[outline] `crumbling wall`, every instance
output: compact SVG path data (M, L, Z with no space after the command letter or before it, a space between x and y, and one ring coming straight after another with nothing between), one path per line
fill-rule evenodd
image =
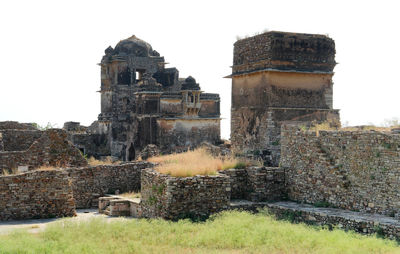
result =
M70 133L68 139L84 154L89 158L92 157L96 158L100 158L108 156L111 154L108 136L107 134L89 133L75 133L77 134Z
M262 158L267 166L279 166L280 152L281 126L283 122L291 121L309 123L313 121L322 122L329 120L339 121L339 115L338 110L297 108L271 108L263 109L243 107L239 109L232 109L231 114L231 139L232 145L236 151L256 157Z
M14 121L2 121L4 122L0 122L0 133L1 131L2 130L37 130L37 129L33 123L21 123Z
M27 169L33 169L42 166L64 167L69 166L83 166L87 165L87 162L80 152L73 144L68 141L66 132L60 129L50 129L42 133L44 134L31 145L29 149L24 151L6 151L0 152L0 170L5 170L9 171L23 167Z
M117 192L121 193L133 191L136 192L140 191L141 181L141 171L145 168L149 168L153 166L153 164L146 162L134 162L118 165L104 165L76 168L70 168L66 169L72 183L72 188L77 208L86 208L97 207L98 203L98 198L104 196L104 194L114 194Z
M60 170L51 170L49 171L35 171L22 174L6 176L0 176L0 220L48 218L71 216L75 216L75 202L70 181L67 172Z
M11 130L7 129L9 130L1 130L1 132L3 137L4 149L6 151L22 151L26 150L38 139L42 136L43 132L39 130L27 130L15 129Z
M192 119L188 118L189 119L158 119L157 122L158 136L157 140L161 151L182 151L199 146L203 142L208 142L212 144L217 144L220 140L220 118L212 119L206 119L196 118Z
M260 70L269 68L287 70L314 71L332 71L336 63L334 58L335 56L335 44L332 39L324 35L312 34L290 33L284 32L272 31L240 40L234 44L234 60L233 73L239 73Z
M150 169L144 169L141 177L142 181L141 192L142 215L145 217L160 217L173 220L186 217L198 218L199 217L205 217L212 213L218 212L229 207L230 195L230 184L229 177L225 175L199 176L189 177L172 177L167 175L161 174L154 170Z
M283 125L281 136L281 164L286 170L286 178L289 199L296 201L315 204L320 203L327 204L344 209L377 213L394 216L400 208L400 191L398 187L400 183L400 135L369 131L319 131L318 136L315 132L303 131L297 126Z

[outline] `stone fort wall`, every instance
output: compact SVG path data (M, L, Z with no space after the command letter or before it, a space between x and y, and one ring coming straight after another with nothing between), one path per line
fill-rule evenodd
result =
M285 168L288 196L290 200L314 204L322 202L343 209L385 214L393 216L397 214L400 208L400 191L398 187L400 183L400 135L369 131L319 131L318 136L316 132L302 131L300 127L286 125L282 127L281 140L281 166Z

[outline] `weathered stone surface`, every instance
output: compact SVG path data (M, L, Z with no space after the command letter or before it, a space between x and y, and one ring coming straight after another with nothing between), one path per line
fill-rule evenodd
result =
M14 121L3 121L5 122L0 122L0 132L2 132L2 130L37 130L37 129L33 123L21 123Z
M300 121L304 122L334 120L339 120L339 111L333 109L333 92L332 71L335 64L335 48L333 40L323 35L318 35L276 32L272 31L237 41L234 46L234 61L231 78L232 82L231 131L232 148L238 153L246 153L251 156L255 156L265 161L265 166L278 166L280 154L280 128L282 123L286 121Z
M141 151L139 156L142 160L146 160L151 157L158 156L160 155L160 151L158 147L157 146L153 144L149 144Z
M67 172L60 170L52 170L48 171L34 171L22 174L6 176L0 176L0 220L23 219L62 217L75 215L75 203L71 183L69 178Z
M152 169L146 169L142 171L141 182L141 195L142 215L145 217L159 217L167 219L175 219L187 217L205 217L212 213L218 212L229 207L230 193L231 191L229 177L225 175L199 176L189 177L174 177L162 174Z
M22 151L6 151L0 152L0 170L12 171L16 169L20 166L28 166L29 170L43 166L61 167L74 166L83 166L87 165L87 162L78 149L73 144L68 141L66 132L60 129L50 129L45 131L44 131L40 138L31 145L28 150Z
M286 70L311 71L332 71L336 64L335 59L335 44L333 40L325 35L313 34L292 33L276 31L270 31L262 34L239 40L235 44L233 73L241 73L255 71L269 68L273 69Z
M137 192L140 191L141 185L141 171L145 168L153 167L153 163L143 162L132 162L130 163L125 163L121 165L103 165L78 168L70 168L66 169L70 178L72 183L72 187L77 208L86 208L97 207L98 203L98 198L103 196L106 194L114 194L117 192L121 193L133 191Z
M157 145L163 153L178 152L197 147L203 140L215 144L220 142L220 99L218 94L210 94L202 92L198 83L191 77L184 79L179 78L179 71L175 68L165 68L165 62L158 52L154 51L149 43L133 36L119 42L115 48L108 47L101 61L101 112L96 122L83 133L77 133L75 129L81 129L75 122L66 122L65 129L71 130L70 140L81 150L90 156L98 158L104 156L111 156L120 160L129 161L137 159L141 151L149 144Z
M279 218L289 219L295 222L302 222L314 225L326 225L331 228L334 226L344 230L353 230L362 234L373 234L377 233L380 235L393 239L400 239L400 221L394 218L381 215L359 212L354 212L346 210L331 208L319 208L304 204L299 204L291 202L276 202L278 203L267 204L266 206L270 212L274 214Z
M400 135L370 131L319 131L319 136L315 132L303 131L297 126L286 125L282 127L281 144L282 148L281 159L281 166L285 168L289 199L301 202L312 203L326 203L344 209L378 213L394 216L400 208L400 191L398 187L400 183Z
M2 133L4 146L4 151L23 151L29 149L30 146L43 135L43 131L37 130L22 130L18 129L16 130L1 130L0 132Z
M244 169L231 169L220 171L220 174L228 175L231 185L231 199L247 199L255 202L272 201L282 200L282 199L286 198L285 172L282 168L274 167L248 167Z

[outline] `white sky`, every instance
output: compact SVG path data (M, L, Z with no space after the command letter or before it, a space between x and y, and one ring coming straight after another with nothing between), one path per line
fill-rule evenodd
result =
M221 95L222 137L229 138L231 80L221 78L231 73L233 46L237 36L253 35L266 29L293 32L329 34L336 42L336 60L339 64L335 67L334 84L334 108L341 109L342 123L353 125L373 123L380 124L386 119L400 118L400 84L398 76L400 56L399 9L395 1L253 1L249 0L235 1L118 1L39 1L0 1L0 46L2 50L0 64L0 121L11 120L23 122L36 122L42 125L50 122L61 127L65 121L79 121L86 126L95 120L100 112L100 95L96 92L100 86L100 67L96 64L100 61L105 49L134 34L149 43L170 63L167 67L178 67L181 77L194 76L204 91L217 93Z

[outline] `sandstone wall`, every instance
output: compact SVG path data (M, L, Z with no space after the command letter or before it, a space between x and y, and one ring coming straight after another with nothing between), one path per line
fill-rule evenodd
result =
M302 131L299 127L288 126L282 126L281 141L282 148L281 155L281 166L286 168L286 177L289 199L296 201L310 203L322 203L345 209L378 213L394 216L400 210L400 191L398 187L400 183L400 134L388 134L377 132L359 131L355 132L347 131L320 131L318 136L315 132Z
M141 192L142 212L144 217L160 217L168 219L176 219L186 217L205 217L212 213L218 212L229 207L230 195L230 190L231 192L229 177L225 175L202 176L186 177L173 177L161 174L151 169L146 169L142 171L141 182L142 180Z
M59 170L54 170L50 171L35 171L22 174L6 176L0 176L0 220L22 219L41 218L46 218L70 216L75 216L75 202L73 196L72 187L67 172Z
M137 192L140 191L141 182L140 178L142 169L152 167L152 164L147 162L133 162L120 165L103 165L87 167L66 169L72 182L72 186L77 208L86 208L97 207L98 203L98 198L107 194L115 194L116 191L120 193L133 191Z

